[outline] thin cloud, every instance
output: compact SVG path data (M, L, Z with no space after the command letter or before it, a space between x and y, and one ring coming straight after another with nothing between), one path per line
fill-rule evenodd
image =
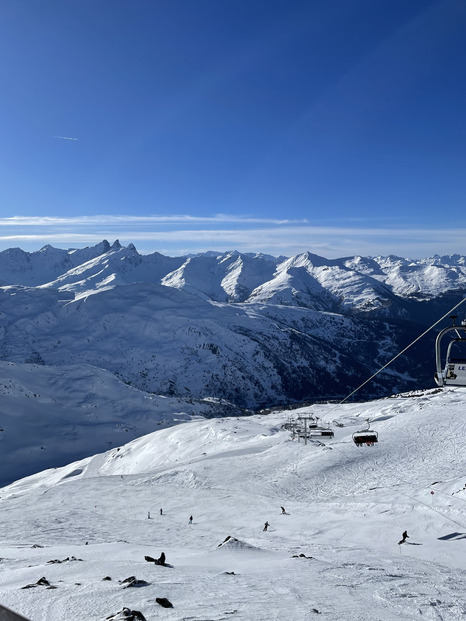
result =
M77 138L65 136L54 136L55 138L65 140L78 141L79 139Z
M279 225L298 224L308 224L307 219L292 220L288 219L260 218L222 214L218 214L211 216L193 216L180 214L169 216L165 215L143 216L123 216L107 215L64 217L38 217L16 216L4 218L0 218L0 226L57 226L116 225L121 226L135 224L164 224L183 223L187 224L206 223L269 224Z
M358 255L371 256L394 254L405 257L416 258L430 257L434 254L463 254L466 229L445 229L441 230L396 228L386 229L381 228L359 229L355 227L277 226L247 226L232 228L199 228L185 226L177 230L160 228L139 230L136 226L128 226L123 232L120 227L101 224L97 226L82 227L72 231L65 231L62 226L51 227L46 231L42 227L18 227L17 232L9 228L9 235L0 236L0 247L5 249L17 245L21 247L36 250L41 246L49 244L67 248L96 244L104 239L113 240L119 237L121 244L135 243L139 251L145 254L157 251L173 256L210 250L222 252L231 250L291 256L307 251L330 258Z

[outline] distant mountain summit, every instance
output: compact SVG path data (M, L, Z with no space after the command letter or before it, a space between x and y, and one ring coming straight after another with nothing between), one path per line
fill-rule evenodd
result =
M95 246L90 248L64 250L55 248L50 245L46 245L38 251L30 253L17 248L8 249L0 253L0 282L7 284L16 284L28 286L37 286L49 281L54 280L68 271L96 257L107 253L113 248L106 239Z

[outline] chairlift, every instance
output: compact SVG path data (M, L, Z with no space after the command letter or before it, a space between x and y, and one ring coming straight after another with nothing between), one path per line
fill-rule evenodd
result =
M334 431L331 429L323 429L320 434L321 437L334 437Z
M352 436L353 442L358 446L362 446L364 445L369 446L374 446L378 441L378 433L370 428L370 424L368 419L367 424L367 429L355 432Z
M437 385L441 387L445 385L466 386L466 356L452 355L452 348L454 344L456 353L458 349L457 343L466 343L466 320L462 320L461 325L455 325L455 320L458 316L451 315L452 325L442 330L437 336L435 344L436 360L436 372L434 378ZM444 336L449 332L453 332L456 336L448 343L446 354L445 365L442 367L441 354L441 342ZM463 344L463 351L465 347Z
M334 432L331 428L327 427L318 427L310 430L310 435L314 437L331 438L335 437L334 436Z

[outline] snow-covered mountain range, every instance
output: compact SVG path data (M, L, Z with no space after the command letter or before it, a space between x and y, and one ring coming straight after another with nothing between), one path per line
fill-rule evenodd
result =
M235 251L215 254L211 252L189 257L168 257L156 252L148 255L140 255L132 243L123 248L117 240L111 245L105 240L93 247L74 250L64 250L46 246L39 251L30 253L14 248L0 252L0 281L3 285L44 286L72 292L78 296L87 295L98 290L121 284L148 282L182 289L205 299L221 302L266 303L294 305L335 312L375 311L388 316L403 316L402 300L427 299L466 289L466 257L460 255L434 256L428 259L414 260L394 256L367 258L357 256L331 260L306 252L291 258L244 254Z
M466 289L466 258L457 255L414 261L397 257L327 259L306 253L291 258L211 252L191 257L167 257L157 253L141 256L132 244L126 247L105 241L92 248L61 250L48 246L31 254L16 248L0 252L0 427L9 452L24 452L23 468L16 474L3 468L3 482L28 474L40 467L62 465L68 454L77 459L108 447L93 442L92 420L107 425L108 441L115 443L122 427L132 438L152 430L164 419L164 425L173 424L174 413L182 412L181 420L198 415L244 414L246 410L326 398L344 398L459 300ZM433 385L434 364L433 345L434 333L429 334L362 390L358 397L385 395ZM56 454L46 447L43 422L47 415L59 425L65 439L62 453ZM101 393L89 392L90 379L94 374L104 388ZM163 398L162 416L153 416L153 402ZM9 430L21 427L26 431L22 440ZM88 419L91 410L99 416ZM31 433L35 423L40 433Z
M48 246L31 254L15 248L0 253L0 331L0 358L17 362L39 362L52 365L84 362L110 370L139 388L153 392L188 397L222 396L244 407L254 407L328 394L343 394L354 382L353 376L378 363L407 343L414 323L423 325L466 291L466 258L458 255L413 261L396 257L325 259L307 252L292 258L244 255L237 252L172 258L156 253L141 256L132 244L126 247L105 241L92 248L65 251ZM327 373L344 374L337 389ZM412 362L399 370L407 382L406 369Z

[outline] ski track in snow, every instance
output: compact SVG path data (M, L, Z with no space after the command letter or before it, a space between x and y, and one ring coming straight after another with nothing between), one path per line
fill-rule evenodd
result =
M150 434L117 449L23 479L0 490L0 602L34 621L102 621L125 606L142 612L148 621L160 618L189 621L314 619L361 621L435 620L454 621L466 618L465 580L466 576L466 391L458 389L358 404L328 405L244 418L196 420ZM291 416L313 412L326 424L338 419L344 427L334 427L335 437L322 443L299 443L281 426ZM379 445L355 447L351 433L364 427L367 418L379 435ZM145 554L157 558L163 549L171 567L161 567L144 561ZM126 588L119 582L132 575L149 583L145 586ZM37 582L43 575L54 587L20 588ZM167 597L175 607L162 610L154 598ZM410 536L404 545L397 545L405 528ZM266 519L271 524L267 533L261 530ZM228 535L237 539L220 545Z

